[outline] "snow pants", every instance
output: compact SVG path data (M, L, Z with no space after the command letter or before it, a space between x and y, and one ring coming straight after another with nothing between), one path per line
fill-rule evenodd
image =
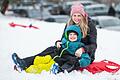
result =
M24 58L22 59L24 60L26 64L26 68L27 68L31 65L33 65L34 60L36 56L43 56L50 55L52 58L58 54L58 51L56 47L55 46L51 46L45 49L45 50L40 53L36 54L36 55Z
M76 58L76 56L72 55L71 55L66 51L63 56L59 57L55 59L54 58L55 62L56 62L61 66L65 64L75 65L75 68L81 67L85 67L89 65L91 63L91 59L87 53L83 53L81 56L81 58ZM45 50L40 53L39 53L36 55L24 58L22 59L24 60L26 64L26 68L27 68L31 65L33 65L34 60L36 56L44 56L49 55L53 58L58 55L59 55L60 51L61 50L58 50L56 46L51 46L45 49Z

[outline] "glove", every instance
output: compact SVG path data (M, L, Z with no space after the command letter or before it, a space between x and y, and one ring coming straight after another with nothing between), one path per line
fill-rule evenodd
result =
M76 50L75 55L77 57L81 57L81 56L84 51L85 53L84 48L80 48Z
M56 44L57 48L60 48L62 43L63 42L57 42Z

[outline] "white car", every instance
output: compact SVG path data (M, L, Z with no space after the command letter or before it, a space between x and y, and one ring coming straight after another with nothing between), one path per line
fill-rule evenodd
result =
M64 23L68 23L67 22L70 17L67 15L52 15L47 18L43 20L46 20L44 21L51 22Z
M116 12L116 16L120 18L120 3L116 5L115 8Z
M87 0L83 1L82 0L80 1L68 1L64 3L69 6L70 6L76 3L80 3L84 6L91 5L92 4L96 4L96 2Z
M89 5L85 7L85 11L87 12L89 16L94 16L103 15L107 15L108 13L109 7L107 5L103 4L92 4L94 5Z
M110 16L94 16L96 17L90 17L95 21L96 25L97 29L98 28L111 30L120 31L120 19L116 17Z

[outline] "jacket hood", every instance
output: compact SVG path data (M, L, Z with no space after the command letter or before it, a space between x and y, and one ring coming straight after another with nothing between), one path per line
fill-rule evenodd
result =
M71 25L67 27L65 31L65 37L68 41L68 33L69 31L73 31L77 33L78 37L77 36L77 41L81 41L82 35L80 27L76 25Z

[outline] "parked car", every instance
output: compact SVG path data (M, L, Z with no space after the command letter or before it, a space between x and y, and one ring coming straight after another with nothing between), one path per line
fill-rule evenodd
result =
M85 7L85 11L87 12L89 16L93 16L104 15L108 15L109 6L108 6L104 4L92 4L94 5L89 5Z
M50 12L46 9L45 9L42 11L35 9L17 9L14 11L17 15L18 13L18 16L22 17L20 16L34 19L47 21L50 22L55 22L62 23L66 22L69 18L69 16L67 15L54 15L50 14Z
M52 22L63 23L67 23L67 22L69 18L69 16L67 15L51 15L53 16L49 16L46 20L45 18L45 21Z
M45 11L41 11L38 9L13 9L13 12L19 17L24 17L37 19L41 20L42 19L45 17L48 17L49 15L49 13Z
M116 12L116 16L120 18L120 3L116 5L115 8Z
M90 17L94 20L92 21L95 21L96 25L96 27L102 29L106 29L111 30L120 31L120 19L116 17L110 16L97 16L93 17Z

